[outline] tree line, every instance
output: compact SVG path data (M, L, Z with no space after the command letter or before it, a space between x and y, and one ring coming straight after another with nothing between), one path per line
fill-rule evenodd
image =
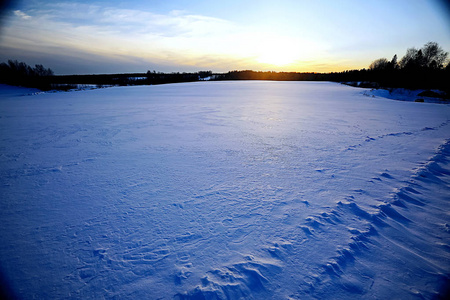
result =
M3 83L13 85L31 87L45 89L49 87L49 84L47 78L51 76L54 76L54 72L50 68L46 68L42 65L38 64L32 67L23 62L20 62L16 60L10 60L6 63L0 63L0 82Z
M428 42L421 49L411 48L407 49L405 56L398 62L396 53L390 62L385 58L381 58L373 61L369 67L370 70L380 70L384 71L387 70L402 69L411 71L420 70L432 70L443 69L447 59L448 53L443 50L436 42ZM446 68L450 66L448 62Z
M405 54L399 61L396 54L389 60L385 58L380 58L375 60L370 64L368 69L354 70L330 74L329 78L333 81L360 81L369 83L373 83L381 87L391 87L415 89L440 89L450 93L450 63L448 60L448 52L446 52L435 42L428 42L421 49L413 48L408 48Z
M212 75L212 71L201 71L193 73L184 73L176 72L170 73L154 72L140 73L110 74L80 75L54 75L54 72L50 69L45 68L41 65L37 65L33 68L25 63L14 60L10 60L6 63L0 63L0 83L18 86L37 88L41 90L64 90L75 89L79 85L114 86L140 85L161 84L198 81Z
M354 85L362 87L375 87L421 89L439 89L445 91L450 95L450 63L448 60L448 53L443 50L436 42L428 42L421 49L411 48L407 49L406 53L399 61L396 53L391 60L384 58L377 59L371 63L367 69L365 68L357 70L347 70L342 72L320 73L273 72L257 72L248 70L244 71L233 71L217 76L218 80L275 80L288 81L293 80L345 82Z
M450 94L450 64L447 53L435 42L428 42L421 49L411 48L407 49L406 53L399 61L396 53L391 60L380 58L373 61L368 67L358 70L349 70L341 72L322 73L276 72L266 72L247 70L213 74L212 71L201 71L193 73L168 73L149 71L145 73L89 75L55 75L51 69L46 69L41 65L37 65L33 68L22 62L15 60L0 64L0 83L38 88L42 90L55 89L65 89L73 87L78 84L111 85L140 85L188 82L203 80L266 80L289 81L325 81L344 82L363 87L400 87L412 89L440 89Z

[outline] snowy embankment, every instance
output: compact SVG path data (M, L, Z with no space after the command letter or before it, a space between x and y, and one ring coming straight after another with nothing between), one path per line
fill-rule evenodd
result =
M396 299L430 299L443 293L450 274L450 224L448 207L450 180L450 105L406 102L364 96L362 89L324 82L285 82L233 81L111 88L87 91L30 95L2 94L0 101L0 177L0 269L14 293L22 299L160 299L338 299L361 298Z
M400 88L394 88L384 89L381 88L377 89L372 89L364 91L364 95L374 97L381 97L395 100L408 101L420 102L433 103L450 104L450 100L444 97L445 93L441 91L437 90L412 90Z

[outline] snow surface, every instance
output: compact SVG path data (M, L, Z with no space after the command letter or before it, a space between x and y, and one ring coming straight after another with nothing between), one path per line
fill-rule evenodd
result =
M364 96L365 90L327 82L287 82L236 81L232 82L204 82L149 86L120 87L65 93L49 93L20 96L29 93L0 88L0 265L4 278L16 296L25 299L376 299L429 299L443 294L450 275L450 222L449 218L450 156L450 105L406 102Z
M413 90L401 88L396 88L384 89L380 88L378 89L367 89L364 93L364 95L374 97L382 97L390 99L405 101L414 101L419 102L435 103L450 104L450 100L448 99L432 97L424 96L419 95L423 92L428 91L423 89ZM437 94L446 94L441 91L437 90L430 90Z
M42 93L40 89L19 87L4 84L0 84L0 96L3 98L8 98L16 96L22 96L31 95L33 94Z

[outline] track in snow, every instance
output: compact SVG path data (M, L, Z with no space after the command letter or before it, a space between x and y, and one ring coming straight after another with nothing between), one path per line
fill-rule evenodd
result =
M449 190L448 144L450 111L447 105L400 102L364 96L360 89L329 83L288 82L209 82L159 86L114 88L80 92L3 97L0 101L0 165L1 185L0 218L1 222L0 265L16 294L24 298L176 298L183 299L270 298L283 299L371 297L430 298L439 294L449 275L449 225L447 205Z

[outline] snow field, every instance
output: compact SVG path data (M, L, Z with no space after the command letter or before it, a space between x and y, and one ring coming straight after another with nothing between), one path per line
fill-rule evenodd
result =
M448 218L450 109L447 105L405 102L365 97L361 89L323 82L209 82L137 87L127 87L25 96L9 92L0 99L0 169L1 175L0 196L0 268L20 298L221 299L332 299L365 298L432 298L440 293L449 275L449 222Z

